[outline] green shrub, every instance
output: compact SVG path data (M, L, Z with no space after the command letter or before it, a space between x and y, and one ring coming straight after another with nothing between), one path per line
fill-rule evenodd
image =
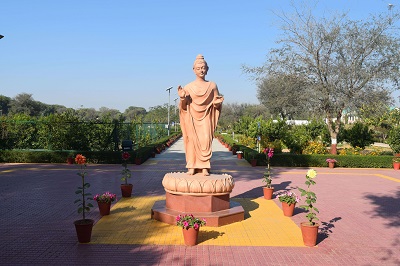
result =
M400 126L396 126L398 127L395 127L390 130L387 142L395 154L396 153L400 153Z
M372 130L369 129L368 126L360 122L357 122L353 124L353 126L349 129L343 129L344 137L347 142L351 144L352 147L359 147L363 149L367 146L374 143L373 138L373 134Z
M68 150L60 151L38 150L3 150L0 154L0 162L5 163L66 163L67 158L72 156L75 157L76 154L80 153L84 155L90 163L107 164L121 164L121 151L74 151ZM140 158L142 162L146 161L154 150L156 144L151 144L132 151L128 151L132 158L130 163L134 163L133 158ZM164 137L156 143L164 145L171 139L174 140L180 136L180 133L176 133L168 137Z
M285 145L289 148L291 153L299 154L303 154L302 153L307 144L311 139L311 138L308 134L306 127L303 125L299 125L301 126L292 126L290 130L283 141Z
M303 154L327 154L328 152L324 144L318 141L310 141L304 149L303 152Z

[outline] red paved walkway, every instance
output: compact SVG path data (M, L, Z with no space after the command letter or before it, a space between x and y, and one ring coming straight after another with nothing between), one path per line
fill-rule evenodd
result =
M120 245L78 244L73 221L80 218L73 203L76 197L74 192L80 181L76 165L0 164L0 265L199 265L400 265L400 172L392 169L342 169L316 168L318 175L315 188L318 198L317 206L320 210L321 230L318 241L318 246L313 248L300 247L202 246L189 247L181 246ZM171 148L140 166L130 165L133 175L130 181L134 184L133 196L155 196L164 194L161 180L166 172L177 171L184 171L185 164L180 141ZM264 167L252 167L242 160L238 160L218 143L215 144L212 166L214 171L229 173L234 177L236 184L231 197L246 198L261 198L263 184L261 180ZM120 165L88 165L88 180L91 184L90 192L93 194L109 190L120 195ZM306 168L277 168L273 169L273 181L276 191L303 187ZM292 219L297 225L305 219L301 209L297 208ZM101 218L94 207L89 216L97 221Z

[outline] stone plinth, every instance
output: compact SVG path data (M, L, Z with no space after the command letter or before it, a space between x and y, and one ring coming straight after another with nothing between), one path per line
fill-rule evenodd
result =
M229 209L230 205L230 199L229 194L213 196L214 195L200 195L196 196L194 195L174 194L166 191L166 208L182 212L212 212L224 210Z
M244 209L238 202L230 202L230 194L234 186L234 182L232 176L225 174L220 175L212 174L209 176L203 176L202 174L190 175L183 173L167 173L164 178L162 183L166 191L166 200L156 202L151 211L151 218L163 222L174 225L176 224L176 215L193 214L195 217L207 219L207 226L216 227L244 220Z
M244 221L244 209L239 203L231 201L229 209L224 210L215 212L182 212L169 209L165 207L166 201L164 200L155 202L151 211L151 218L171 225L176 225L176 216L180 215L188 214L192 214L196 217L203 219L204 218L207 222L206 226L217 227L229 224L236 222Z

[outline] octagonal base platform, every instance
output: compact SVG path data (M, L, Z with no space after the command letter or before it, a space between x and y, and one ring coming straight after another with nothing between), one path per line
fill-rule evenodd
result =
M192 214L196 217L203 219L204 218L207 222L206 226L217 227L229 224L236 222L244 221L244 209L239 203L235 202L230 202L230 206L228 209L214 212L183 212L170 209L166 208L166 200L155 202L151 211L151 218L172 225L176 225L176 216L188 214Z
M244 208L238 203L234 202L230 202L230 194L234 186L233 176L225 174L210 174L208 177L201 174L190 175L180 172L168 173L165 175L162 183L166 192L166 200L156 202L151 211L151 218L172 225L176 225L176 216L180 215L191 214L199 218L203 218L207 220L207 226L216 227L244 220Z
M213 212L225 210L230 208L230 194L220 195L207 195L199 196L180 194L174 194L166 191L166 208L173 210L187 213L190 212Z

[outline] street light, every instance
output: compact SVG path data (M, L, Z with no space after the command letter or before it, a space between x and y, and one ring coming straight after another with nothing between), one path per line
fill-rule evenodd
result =
M168 136L170 136L170 91L173 87L172 86L166 89L166 92L167 90L169 94L168 109Z
M174 109L175 107L174 112L174 116L175 120L176 120L176 114L177 106L176 101L179 99L177 98L175 99L174 100L175 104L174 105ZM176 132L176 127L177 121L175 121L174 125L175 126L175 130Z

